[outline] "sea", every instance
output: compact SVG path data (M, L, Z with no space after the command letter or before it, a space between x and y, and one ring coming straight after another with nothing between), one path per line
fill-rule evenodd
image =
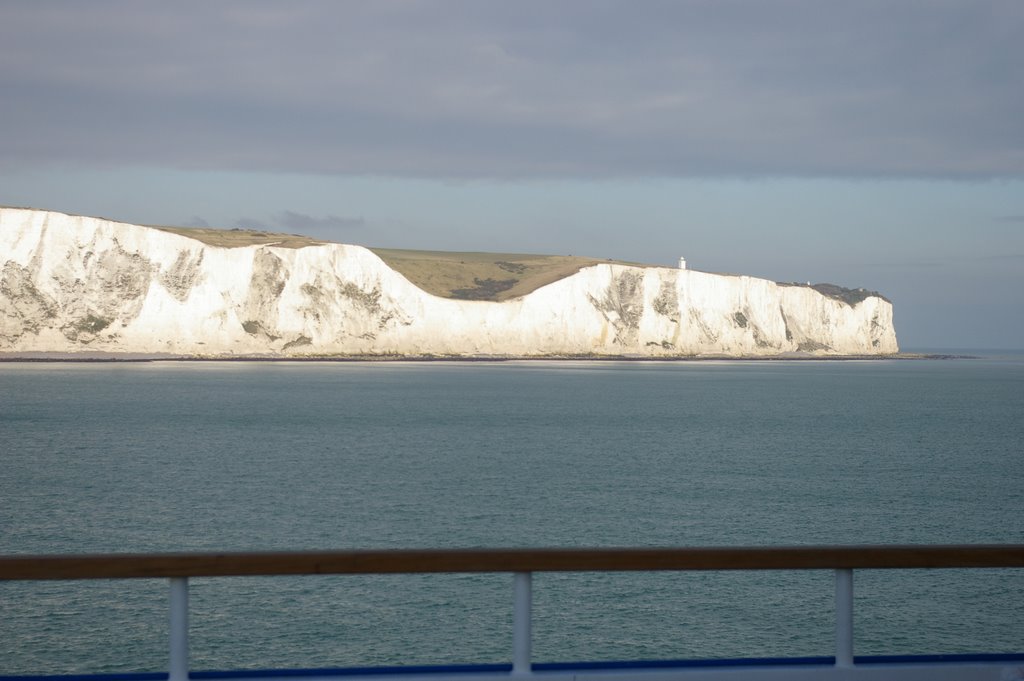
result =
M0 554L484 547L609 547L881 544L1024 543L1024 353L957 353L971 358L830 361L184 362L0 362ZM191 580L190 667L205 670L510 662L512 635L512 576L432 575L199 578ZM694 659L833 654L833 574L829 571L539 574L534 576L534 661ZM163 580L0 582L0 675L166 671L168 582ZM861 571L855 572L855 651L858 655L1024 651L1024 569Z

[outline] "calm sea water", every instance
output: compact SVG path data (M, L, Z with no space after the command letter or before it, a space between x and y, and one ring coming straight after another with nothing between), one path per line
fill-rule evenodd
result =
M362 548L1024 542L1024 355L993 359L926 361L622 363L246 363L0 364L0 553ZM191 641L193 669L342 666L408 663L507 662L511 656L511 577L503 575L195 579L192 586ZM535 575L534 658L543 661L832 654L832 576L829 572ZM166 583L162 581L0 583L0 674L166 670ZM1000 652L1024 650L1024 570L943 571L857 572L856 579L857 653Z

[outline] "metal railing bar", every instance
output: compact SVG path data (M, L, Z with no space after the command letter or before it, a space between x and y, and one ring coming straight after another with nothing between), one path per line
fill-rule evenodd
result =
M0 580L24 580L298 575L321 574L364 574L633 571L863 569L966 568L997 568L1024 567L1024 545L948 545L902 546L876 546L645 548L370 550L286 552L193 553L0 556Z
M514 604L513 611L513 674L529 674L531 670L532 642L532 575L528 572L518 572L514 574L513 595Z
M841 667L850 667L854 665L854 628L853 595L853 571L849 569L840 569L835 571L835 612L836 644L835 665Z
M189 672L188 617L188 579L184 577L175 577L170 579L169 618L169 668L168 681L187 681Z

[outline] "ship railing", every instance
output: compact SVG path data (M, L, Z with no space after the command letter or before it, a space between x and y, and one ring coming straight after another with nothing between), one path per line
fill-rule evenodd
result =
M169 681L186 681L190 678L216 678L216 673L189 671L188 612L189 578L198 577L419 574L436 573L508 573L512 574L513 610L512 664L480 665L349 670L301 670L304 677L344 677L371 676L376 680L422 676L433 680L532 676L555 679L599 678L603 681L632 678L731 680L747 678L898 679L1024 679L1024 653L854 657L853 575L855 570L1024 568L1024 545L877 545L766 547L367 550L332 551L0 556L0 580L169 579ZM754 571L831 570L835 576L835 652L831 658L764 658L746 661L648 661L635 663L532 663L532 574L548 572ZM295 670L281 670L277 678L297 677ZM245 678L246 672L226 672L225 678ZM253 677L274 678L275 673L261 672ZM32 677L0 676L0 680Z

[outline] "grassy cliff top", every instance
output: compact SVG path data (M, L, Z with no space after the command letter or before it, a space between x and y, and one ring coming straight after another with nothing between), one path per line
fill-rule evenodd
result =
M190 227L178 227L146 225L153 228L191 238L212 246L230 248L257 245L273 245L286 248L299 248L327 243L323 241L300 235L244 229L225 229Z
M843 302L852 307L856 305L870 297L876 297L891 303L891 301L879 292L860 288L852 289L828 283L804 284L797 282L777 282L781 286L794 286L801 287L806 286L813 289L824 296Z
M577 256L543 255L501 253L424 251L371 248L374 253L393 269L399 272L417 286L434 295L455 299L501 301L523 296L543 286L572 275L585 267L602 263L634 264Z
M509 253L457 252L370 248L373 253L424 291L442 297L467 300L503 301L525 295L543 286L572 275L585 267L601 263L635 264L577 256L542 255ZM229 248L256 245L273 245L278 247L295 248L322 244L326 242L299 235L253 230L155 226L154 228L195 239L212 246Z

